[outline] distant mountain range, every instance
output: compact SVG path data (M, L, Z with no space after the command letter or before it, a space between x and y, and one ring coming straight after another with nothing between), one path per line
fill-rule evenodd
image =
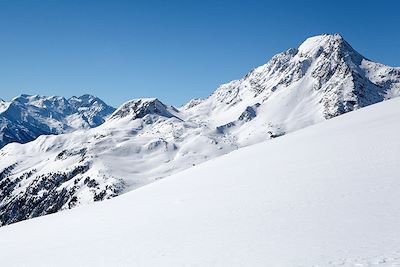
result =
M264 65L254 69L241 79L222 85L207 99L196 99L179 108L167 105L154 98L131 100L115 110L96 98L88 96L66 100L58 97L21 96L8 103L0 102L0 115L7 114L1 121L2 144L14 141L24 143L42 135L34 141L23 145L15 143L9 144L0 150L0 224L3 225L113 197L238 148L271 139L363 107L400 95L400 68L389 67L367 59L354 50L339 34L314 36L308 39L297 49L290 49L275 56ZM41 134L71 132L66 134L47 136ZM75 129L87 129L83 131L72 131Z
M39 135L58 134L73 131L79 129L87 129L101 125L110 114L116 109L108 105L98 98L90 95L85 95L68 99L63 97L55 96L48 97L35 95L22 95L7 102L0 99L0 148L11 142L26 143L36 139Z

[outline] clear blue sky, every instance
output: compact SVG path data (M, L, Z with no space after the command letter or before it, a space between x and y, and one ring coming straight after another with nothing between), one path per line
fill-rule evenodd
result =
M292 47L297 47L306 37L323 33L341 33L352 46L366 57L388 65L400 66L400 4L396 1L273 1L210 1L206 0L190 1L110 1L90 0L46 1L0 0L0 98L9 99L21 93L70 96L88 93L96 95L116 107L128 99L140 97L157 97L166 103L180 105L194 97L207 97L219 84L240 78L252 68L265 63L272 55Z

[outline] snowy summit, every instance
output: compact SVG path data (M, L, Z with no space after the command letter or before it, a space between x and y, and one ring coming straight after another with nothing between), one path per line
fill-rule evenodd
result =
M265 64L250 71L245 77L222 85L207 99L196 99L179 108L164 104L156 98L130 100L115 111L100 100L90 96L74 97L67 100L60 97L20 96L10 102L0 101L0 140L7 145L0 150L0 189L0 225L5 225L115 197L239 148L270 140L358 109L398 96L400 92L400 68L389 67L369 60L357 52L339 34L314 36L308 39L296 49L292 48L276 55Z

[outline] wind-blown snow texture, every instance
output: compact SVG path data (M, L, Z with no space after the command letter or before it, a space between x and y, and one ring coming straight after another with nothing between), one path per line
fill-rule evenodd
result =
M193 100L179 109L163 104L157 99L138 99L129 101L116 110L104 124L92 129L55 136L43 136L27 144L9 144L0 151L0 226L113 197L241 147L268 140L365 106L398 96L400 92L400 68L392 68L370 61L359 54L339 35L322 35L307 39L298 49L290 49L273 57L268 63L253 70L243 78L221 86L206 100Z
M400 97L353 112L273 140L244 148L174 175L156 183L150 184L109 201L54 214L0 228L0 248L1 262L5 266L258 266L398 266L400 262L400 175L399 157L400 141L398 134L400 130Z
M26 143L32 141L41 135L56 134L73 131L74 130L95 127L103 123L105 120L115 109L107 105L100 99L90 95L84 95L80 97L73 97L67 100L63 97L54 96L50 97L25 95L21 95L8 102L0 99L0 148L11 142Z

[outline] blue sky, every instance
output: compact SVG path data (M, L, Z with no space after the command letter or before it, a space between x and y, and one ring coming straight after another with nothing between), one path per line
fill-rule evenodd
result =
M70 96L88 93L96 95L116 107L128 99L143 97L157 97L164 102L178 106L195 97L207 97L219 84L240 78L252 68L265 63L272 55L292 47L296 47L307 37L323 33L341 33L350 44L363 55L373 60L392 66L400 66L400 23L399 16L400 4L396 1L276 1L203 1L84 1L22 1L0 0L0 97L7 100L21 93Z

